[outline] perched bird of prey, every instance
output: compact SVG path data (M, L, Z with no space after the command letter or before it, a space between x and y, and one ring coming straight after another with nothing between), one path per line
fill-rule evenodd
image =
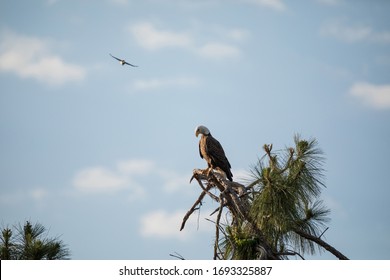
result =
M200 157L205 159L207 163L209 168L216 169L218 168L224 172L229 180L232 181L233 174L231 172L231 166L220 143L212 136L208 128L204 126L200 125L201 126L196 127L195 132L196 138L200 133L201 137L199 143L199 149Z
M119 62L122 66L126 64L133 67L138 67L138 66L131 64L122 59L116 57L111 54L110 55L110 56L119 61Z

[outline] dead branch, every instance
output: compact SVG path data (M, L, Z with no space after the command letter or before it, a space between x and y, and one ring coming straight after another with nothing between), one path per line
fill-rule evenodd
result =
M216 223L216 235L214 247L214 258L212 259L216 260L217 259L219 243L219 239L220 225L220 221L223 209L223 203L221 202L220 208L217 216Z
M191 208L186 214L183 219L180 229L181 232L185 226L185 224L188 219L191 215L192 213L198 209L200 209L196 207L199 205L200 205L203 199L207 192L203 191L195 202Z
M214 259L218 258L219 242L220 221L223 209L227 207L232 216L232 224L240 222L238 221L243 221L249 224L259 238L262 245L261 250L265 252L263 257L267 259L279 259L279 257L275 254L267 243L261 231L249 215L249 205L247 199L248 199L246 194L247 190L244 186L236 182L231 182L226 179L225 174L213 170L208 172L206 170L194 169L190 182L195 178L202 190L202 192L191 208L186 214L183 220L180 230L184 228L186 222L191 215L197 208L204 198L206 194L215 201L221 204L220 205L216 221L216 238L214 248ZM216 188L220 193L219 197L209 192L211 188Z
M324 234L329 228L328 226L319 236L318 238L321 238Z
M190 182L195 178L202 190L202 192L191 208L184 217L180 228L180 232L185 227L185 223L195 210L199 209L198 205L201 205L203 199L207 195L212 199L221 205L211 214L218 213L215 223L216 229L216 237L214 247L214 259L217 259L219 248L219 236L221 228L220 221L223 210L226 206L232 216L232 224L235 224L239 222L246 222L252 229L260 240L261 248L265 255L261 257L268 259L280 259L280 256L285 255L297 255L303 259L302 256L295 252L291 252L275 253L267 242L262 232L258 227L256 223L249 214L249 207L247 195L246 195L249 189L238 183L226 180L225 175L216 171L205 172L207 170L195 169ZM306 239L313 241L340 259L344 260L349 259L333 247L321 239L323 232L319 238L299 230L295 230L295 233ZM213 188L217 189L220 193L219 197L209 192Z

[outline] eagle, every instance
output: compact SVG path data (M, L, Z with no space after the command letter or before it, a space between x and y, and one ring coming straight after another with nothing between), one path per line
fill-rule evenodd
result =
M138 66L131 64L122 59L116 57L111 54L110 55L110 56L119 61L119 62L122 66L126 64L133 67L138 67Z
M202 125L198 125L195 130L195 135L197 138L200 133L201 137L199 143L199 149L200 157L206 160L207 164L208 164L208 168L214 169L218 169L218 168L224 172L229 180L232 181L233 175L231 171L231 166L220 143L212 136L208 128Z

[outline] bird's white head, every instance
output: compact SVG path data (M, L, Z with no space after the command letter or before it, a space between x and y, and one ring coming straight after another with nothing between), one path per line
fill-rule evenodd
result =
M198 137L199 134L205 135L209 135L210 133L209 129L206 127L202 125L200 125L196 127L195 132L196 137Z

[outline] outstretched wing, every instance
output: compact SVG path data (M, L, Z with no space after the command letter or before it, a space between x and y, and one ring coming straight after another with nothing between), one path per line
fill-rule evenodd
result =
M131 64L125 61L124 62L124 63L133 67L138 67L138 66Z
M110 53L110 56L119 61L123 61L122 60L114 56Z

